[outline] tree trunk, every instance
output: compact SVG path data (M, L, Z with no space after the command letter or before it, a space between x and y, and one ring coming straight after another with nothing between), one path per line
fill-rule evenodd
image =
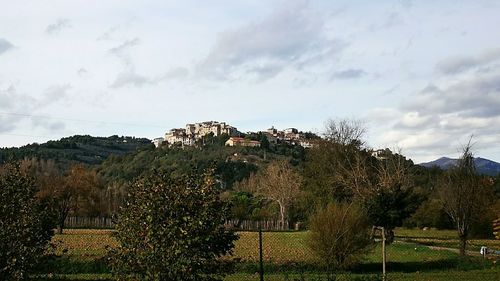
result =
M285 230L285 222L286 210L284 205L283 204L279 204L280 206L280 226L281 230Z
M57 225L57 233L59 234L63 234L63 232L65 221L65 217L64 219L60 219Z
M465 235L460 235L459 238L459 249L460 255L465 256L466 254L466 250L467 236Z
M62 234L65 225L65 221L68 215L68 211L66 209L62 208L58 211L60 212L58 216L57 231L58 234Z
M63 234L63 226L59 225L57 227L57 233L59 234Z

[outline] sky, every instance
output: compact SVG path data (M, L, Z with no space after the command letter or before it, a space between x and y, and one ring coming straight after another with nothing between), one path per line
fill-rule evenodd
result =
M397 149L417 163L436 159L442 156L456 157L472 135L475 155L500 162L500 0L387 1L253 0L228 1L126 0L0 1L0 147L20 146L78 134L98 136L122 135L152 138L161 136L170 129L190 123L212 120L227 122L244 132L264 130L272 126L283 129L290 127L321 134L327 119L349 118L362 120L367 129L366 141L370 147Z

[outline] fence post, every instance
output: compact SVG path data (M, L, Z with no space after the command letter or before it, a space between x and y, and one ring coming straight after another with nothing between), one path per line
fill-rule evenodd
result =
M382 236L382 249L383 255L382 259L383 267L383 280L385 281L386 279L386 244L385 231L384 227L381 228Z
M263 259L263 251L262 234L262 230L261 223L259 223L259 261L260 267L259 269L260 281L264 281L264 276Z

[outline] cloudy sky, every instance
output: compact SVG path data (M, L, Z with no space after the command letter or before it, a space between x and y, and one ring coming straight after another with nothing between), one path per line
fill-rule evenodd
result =
M368 129L368 144L373 147L401 148L404 154L418 162L432 160L441 156L457 156L459 148L474 134L476 155L500 162L500 0L387 1L251 0L231 1L103 0L17 1L0 0L0 147L18 146L76 134L158 137L172 127L183 127L185 123L209 120L226 121L244 131L265 129L273 125L278 128L293 127L320 133L327 118L356 118L364 120Z

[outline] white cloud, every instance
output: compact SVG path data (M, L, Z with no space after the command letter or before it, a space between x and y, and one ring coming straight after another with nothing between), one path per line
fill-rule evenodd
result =
M493 48L483 52L477 56L455 56L447 58L441 61L436 65L436 69L440 72L444 74L455 74L463 72L495 61L500 59L500 48Z
M0 114L0 133L15 130L22 120L33 115L37 111L57 103L68 98L68 92L72 87L68 84L64 84L62 85L53 85L47 88L43 93L40 98L34 98L26 94L21 93L12 85L5 89L0 89L0 110L4 110ZM57 129L61 129L65 126L58 123L62 122L38 121L36 122L32 122L33 126L38 127Z
M327 55L332 55L332 50L338 52L339 44L326 36L324 29L324 21L321 15L308 8L307 1L286 1L265 19L237 28L223 31L218 35L215 45L204 60L198 66L198 71L204 76L221 79L236 78L247 75L253 75L259 78L272 78L289 66L303 67L321 57Z
M445 155L452 152L465 139L473 134L480 147L494 146L492 139L500 139L500 68L493 68L488 72L480 72L472 74L463 74L464 68L457 65L465 65L475 67L482 63L481 58L471 63L458 64L452 69L460 69L460 71L448 72L447 76L431 81L428 86L417 93L406 98L397 110L402 114L392 123L390 130L380 135L380 143L393 142L413 154L420 155ZM495 52L487 51L476 57L487 57L492 58Z
M136 37L136 38L124 41L124 42L119 45L108 50L109 53L117 57L123 62L125 66L129 67L133 67L133 65L129 51L132 48L140 44L140 39Z
M112 88L120 88L129 85L140 87L146 85L151 85L157 83L152 80L144 76L138 74L134 72L123 72L118 74L118 75L114 81L110 86Z
M119 73L114 81L110 86L112 88L119 88L127 86L131 86L140 87L148 85L156 85L161 82L165 81L174 80L178 80L186 78L189 74L188 69L181 67L177 67L168 71L164 74L157 77L152 78L136 73L133 69L129 70Z
M332 78L335 79L355 79L360 78L367 75L367 74L364 70L360 69L348 69L336 72L335 72Z

